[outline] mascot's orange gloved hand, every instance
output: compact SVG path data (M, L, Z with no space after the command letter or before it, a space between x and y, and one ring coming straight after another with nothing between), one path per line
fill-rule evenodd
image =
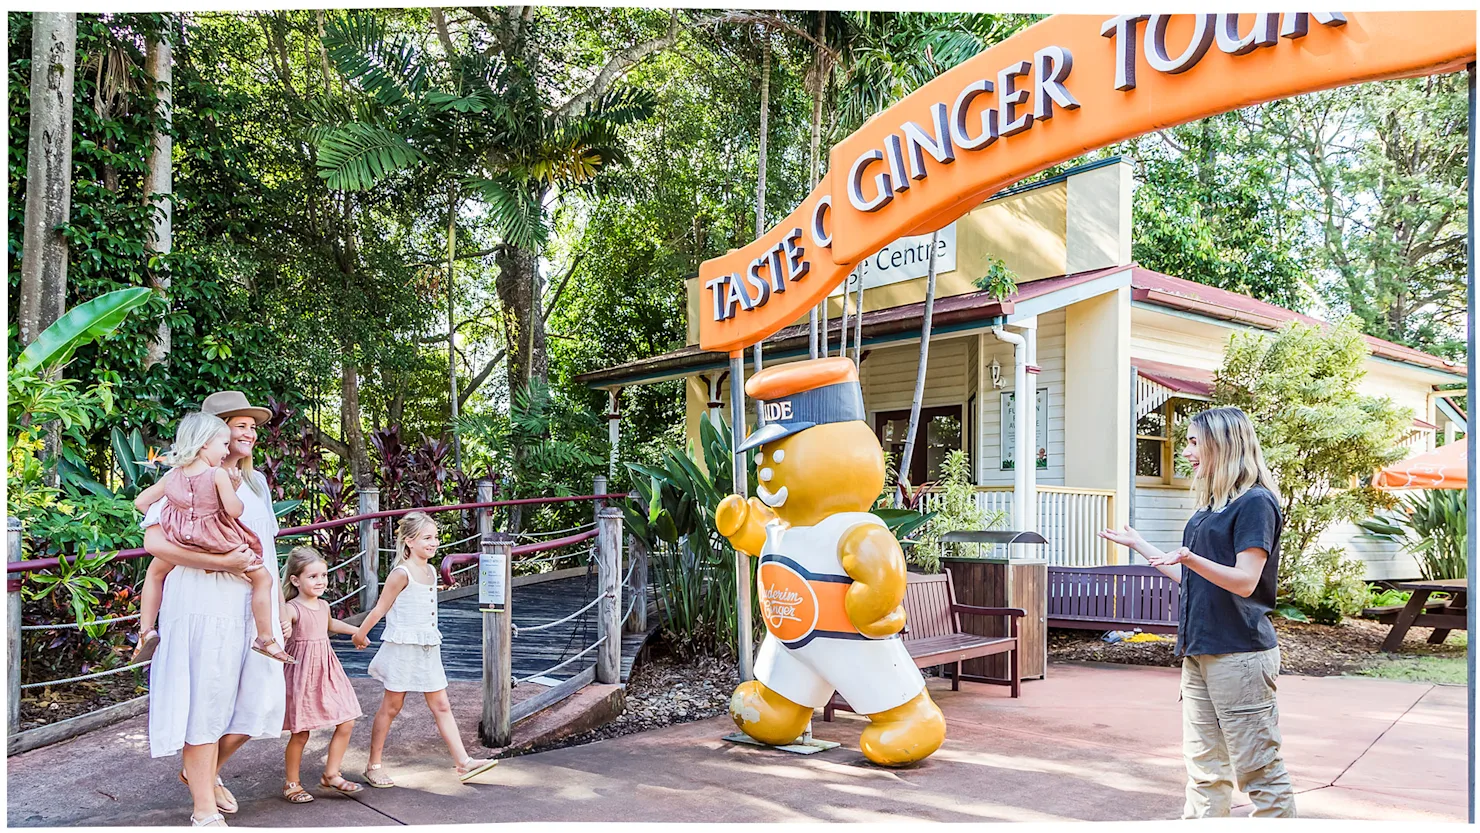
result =
M753 557L758 557L766 541L765 526L776 517L775 513L756 498L752 497L748 502L740 496L732 494L723 499L716 511L716 529L726 537L737 550Z
M845 597L845 609L851 623L865 636L873 638L887 637L902 631L907 617L901 603L905 595L906 569L902 551L895 537L886 528L870 524L862 524L849 529L839 542L840 561L846 573L854 580Z

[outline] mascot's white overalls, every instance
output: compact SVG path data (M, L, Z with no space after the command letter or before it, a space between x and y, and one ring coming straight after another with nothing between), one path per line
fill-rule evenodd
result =
M844 533L861 524L871 524L889 532L878 516L864 511L834 514L815 526L788 528L777 520L766 525L767 538L758 567L757 592L768 633L756 658L755 675L764 685L792 702L819 709L827 704L835 689L860 715L882 712L908 702L924 689L925 681L897 634L879 638L864 637L848 618L843 597L854 580L845 573L837 552Z
M726 496L716 511L716 527L739 551L758 558L757 590L768 633L755 660L756 679L742 683L732 694L730 712L739 729L759 741L780 746L800 737L816 708L825 706L836 689L856 712L871 719L859 738L860 751L873 762L893 766L914 763L932 754L944 740L945 722L898 635L904 627L905 562L898 542L879 518L869 512L884 485L884 459L878 441L866 423L856 369L850 360L831 357L762 369L746 383L746 393L759 402L763 422L736 450L757 450L757 497Z

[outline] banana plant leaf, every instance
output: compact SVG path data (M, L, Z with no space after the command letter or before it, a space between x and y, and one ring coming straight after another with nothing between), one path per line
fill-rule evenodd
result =
M147 288L139 287L106 293L74 307L40 334L22 353L16 361L14 369L21 372L34 372L66 362L78 347L111 334L121 325L131 311L147 302L151 291Z
M304 501L295 499L295 500L276 501L273 505L273 510L275 517L282 517L292 512L301 506Z

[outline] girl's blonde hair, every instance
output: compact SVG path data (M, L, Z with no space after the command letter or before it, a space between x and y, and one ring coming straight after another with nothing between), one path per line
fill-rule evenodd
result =
M427 513L419 511L413 511L402 517L397 526L395 541L396 556L391 566L392 568L404 562L408 557L408 541L418 535L428 527L437 529L436 523Z
M1277 502L1281 501L1277 483L1265 463L1255 429L1250 418L1240 409L1233 406L1205 410L1192 418L1188 431L1194 428L1198 431L1199 464L1194 475L1194 487L1197 507L1219 510L1257 484L1269 490Z
M222 433L230 434L230 430L226 423L217 416L202 412L195 412L184 417L177 428L173 444L161 459L170 467L179 467L192 463L206 444Z
M327 562L315 548L303 544L292 549L289 554L284 571L284 601L296 598L300 593L298 587L291 581L292 577L300 576L306 568L315 563L324 563L327 567Z

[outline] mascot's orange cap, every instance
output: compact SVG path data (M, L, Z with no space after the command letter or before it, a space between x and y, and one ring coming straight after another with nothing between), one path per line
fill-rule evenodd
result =
M746 394L759 402L761 423L736 450L745 451L821 424L862 420L865 416L857 369L851 360L838 357L803 361L763 369L748 380L745 386Z

